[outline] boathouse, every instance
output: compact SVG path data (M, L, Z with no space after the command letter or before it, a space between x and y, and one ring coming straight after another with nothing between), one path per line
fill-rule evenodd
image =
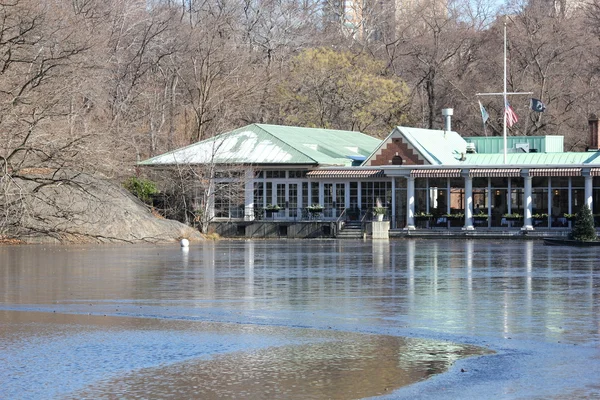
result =
M384 212L385 228L392 231L445 230L554 231L570 227L573 216L584 203L596 213L600 213L600 151L597 118L590 119L590 149L583 152L564 152L563 136L507 137L505 149L502 137L462 137L450 128L450 110L446 110L445 129L435 130L397 126L383 141L358 132L259 124L253 124L144 161L140 165L154 168L187 165L216 165L215 169L237 167L241 171L235 178L214 173L201 179L212 179L216 186L230 183L233 178L240 182L239 196L221 195L215 190L210 209L211 218L216 230L226 235L249 236L314 236L315 232L335 236L342 233L345 226L355 228L359 223L361 235L368 231L366 227L376 216L376 211Z

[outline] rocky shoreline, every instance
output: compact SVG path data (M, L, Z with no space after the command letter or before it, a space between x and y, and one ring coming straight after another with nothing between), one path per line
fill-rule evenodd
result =
M0 244L51 243L67 244L72 243L149 243L174 242L185 238L191 241L204 240L198 230L177 221L160 218L153 214L149 207L118 184L104 179L87 175L78 175L76 179L71 180L68 184L54 184L45 186L23 199L23 214L20 218L18 228L7 232L0 238Z

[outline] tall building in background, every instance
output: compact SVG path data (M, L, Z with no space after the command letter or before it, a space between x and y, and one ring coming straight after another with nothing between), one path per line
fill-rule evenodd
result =
M448 5L447 0L325 0L324 7L325 20L330 23L337 23L346 35L359 39L373 41L385 39L394 39L399 29L411 25L418 24L418 20L425 20L431 18L445 18L448 14Z
M580 10L585 7L589 3L584 0L529 0L529 7L538 8L548 13L547 15L555 17L567 17L573 14L576 10Z

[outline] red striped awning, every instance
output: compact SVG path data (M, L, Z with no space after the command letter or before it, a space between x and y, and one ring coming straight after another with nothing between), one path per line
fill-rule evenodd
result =
M600 176L600 168L591 168L590 171L590 175L593 176Z
M488 169L471 169L469 172L469 176L472 177L520 177L520 168L490 168Z
M416 170L411 170L410 176L416 178L456 178L461 176L461 169L418 169Z
M548 177L562 177L577 176L581 176L581 168L537 168L529 170L529 175L533 177L547 176Z
M384 173L383 170L377 169L354 169L350 170L314 170L307 173L307 177L310 178L326 179L333 178L363 178L384 177Z

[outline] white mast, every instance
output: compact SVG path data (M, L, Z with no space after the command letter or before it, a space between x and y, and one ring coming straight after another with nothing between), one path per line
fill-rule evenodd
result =
M503 158L504 164L507 164L507 115L506 111L507 99L507 27L506 20L505 18L504 27L504 51L503 62L504 66L503 83L503 98L504 102L503 125L503 150L504 148Z
M508 95L533 94L533 92L507 92L507 27L506 20L505 18L504 27L504 42L503 65L504 72L503 75L503 93L477 93L476 96L493 95L502 95L504 103L503 124L503 160L504 164L507 164L507 118L506 107L508 103L507 98Z

